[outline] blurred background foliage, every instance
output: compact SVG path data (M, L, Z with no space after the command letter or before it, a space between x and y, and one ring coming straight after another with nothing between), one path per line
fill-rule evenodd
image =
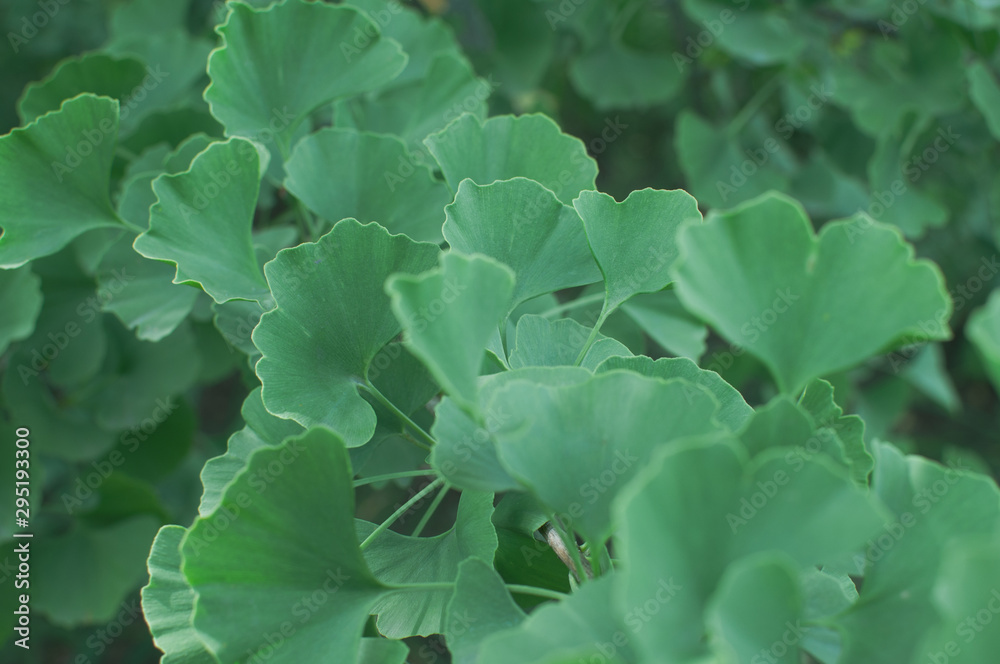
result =
M996 343L1000 304L997 253L1000 246L1000 5L993 0L792 0L781 2L710 0L425 0L405 8L440 20L443 37L427 47L449 50L448 25L465 56L490 88L489 114L545 112L585 143L600 165L598 188L619 198L644 187L688 190L707 210L731 207L773 188L801 200L817 227L861 210L902 230L916 251L941 266L954 299L953 340L900 350L831 378L842 406L865 417L868 439L882 438L924 455L992 473L1000 469L1000 352ZM35 549L32 572L33 649L26 654L10 644L10 611L4 608L2 661L151 663L159 658L138 612L138 588L146 581L145 560L154 532L163 523L191 523L200 495L199 473L206 460L225 451L228 436L241 426L240 405L257 382L246 356L248 336L237 317L221 320L201 295L189 320L157 344L137 338L101 294L114 291L116 276L87 261L81 242L4 279L26 279L45 295L34 331L0 329L4 345L2 386L4 439L13 441L13 428L32 421ZM225 5L207 0L5 0L0 7L5 44L0 49L0 122L3 132L23 124L18 105L27 84L46 78L64 59L95 51L134 58L170 72L172 97L161 107L143 115L123 142L115 169L121 185L143 155L163 155L194 131L222 137L200 94L208 83L203 61L217 40L212 28L225 17ZM775 393L761 364L712 334L667 294L634 300L602 329L639 353L688 356L719 372L757 406ZM11 496L0 498L0 585L5 603L12 600ZM362 492L358 510L372 520L392 509L392 492ZM69 335L69 323L99 319L51 361L33 355ZM401 11L397 3L356 0L378 24ZM281 206L280 190L265 194L261 206ZM20 367L45 375L29 388ZM571 314L585 323L593 312L582 306ZM13 455L5 453L0 465L8 478Z

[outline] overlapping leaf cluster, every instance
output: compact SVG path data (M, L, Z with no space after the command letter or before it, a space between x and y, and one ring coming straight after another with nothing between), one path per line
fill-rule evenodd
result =
M709 68L709 87L731 109L739 66L781 69L763 90L808 109L816 40L838 40L823 69L836 83L799 149L786 142L737 186L725 164L740 168L748 131L766 146L781 129L764 126L757 97L723 129L688 109L676 115L676 151L689 191L644 188L617 199L598 190L599 168L583 144L542 113L487 116L492 79L479 77L447 24L398 5L362 0L336 4L286 0L226 4L213 42L145 1L119 7L105 48L64 62L25 90L18 107L23 125L0 139L4 218L0 239L7 426L30 422L49 503L39 536L35 608L65 627L109 619L138 580L150 540L143 613L165 662L402 662L444 647L455 662L921 662L945 652L951 662L984 662L1000 647L1000 631L980 628L968 642L963 627L1000 597L1000 490L986 475L902 452L840 406L858 381L851 374L883 354L927 346L908 380L948 404L936 343L951 339L954 301L941 270L909 244L956 207L911 188L883 218L866 201L899 178L899 158L967 101L976 106L968 132L997 130L991 99L1000 95L977 43L967 91L950 78L969 36L949 32L946 60L926 53L917 19L880 46L799 9L684 1L679 10L713 34L713 46L669 51L653 40L666 18L655 6L568 2L534 7L523 41L508 28L526 3L482 4L496 43L473 58L505 80L506 101L517 109L541 85L562 38L574 36L565 73L578 93L603 110L676 100L697 68ZM195 417L175 396L235 372L251 387L225 455L189 454ZM759 367L756 408L703 358L708 330ZM965 327L990 378L1000 385L1000 301L995 294ZM153 486L182 464L201 473L200 504L167 505ZM358 517L363 488L403 485L410 493L381 524ZM974 34L994 25L989 7L960 12L935 5L927 11ZM833 5L845 23L873 21L880 8ZM937 72L919 85L902 85L895 73L910 66Z

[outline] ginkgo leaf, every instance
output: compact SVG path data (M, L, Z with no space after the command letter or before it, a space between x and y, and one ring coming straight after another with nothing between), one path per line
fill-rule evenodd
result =
M681 189L671 191L644 189L632 193L620 203L609 195L594 191L582 191L573 204L583 221L589 243L604 277L606 295L600 321L635 294L656 292L664 288L674 280L669 271L678 255L676 239L682 225L689 222L701 222L701 216L695 199Z
M590 251L579 215L573 208L560 202L553 193L535 181L520 177L481 186L470 179L462 181L452 203L445 208L444 237L453 249L467 253L483 253L510 267L517 277L511 308L533 297L563 289L599 281L601 277Z
M419 275L395 275L386 282L386 291L391 297L393 310L403 328L409 348L422 360L436 380L454 400L468 410L475 410L477 405L477 382L483 362L486 344L498 324L509 310L515 275L509 268L487 257L475 255L470 257L449 251L441 256L441 267Z
M463 114L439 132L428 137L423 141L440 166L450 187L457 191L462 180L469 178L478 185L487 185L496 181L522 177L534 180L555 193L559 200L568 205L583 190L594 188L598 165L587 153L585 145L577 138L562 133L558 125L545 115L537 114L495 116L485 121L471 114Z
M351 465L343 442L326 428L314 428L275 447L260 448L251 457L246 470L234 479L211 514L197 518L181 542L181 571L197 595L192 623L214 655L222 662L243 661L267 654L269 661L279 664L322 661L332 657L340 661L355 662L363 630L372 606L389 588L375 579L365 563L354 533L354 502ZM296 628L285 637L280 634L285 623ZM273 632L283 639L281 647L274 646Z
M119 100L126 99L143 80L146 75L146 69L143 63L133 58L116 58L100 52L94 52L64 60L43 80L27 86L18 103L18 110L22 123L27 124L47 113L58 110L64 101L83 93L90 93ZM128 120L134 126L137 117L134 113ZM124 117L121 121L123 127L126 123Z
M121 228L123 224L112 207L109 196L111 167L114 156L118 126L118 101L89 94L83 94L64 102L60 109L42 116L26 127L15 129L0 138L0 178L4 183L0 199L0 207L4 209L3 233L0 237L0 268L19 267L30 260L55 253L85 231L100 228Z
M349 217L365 222L376 221L394 233L403 233L415 240L440 242L442 237L443 209L453 197L445 184L433 178L431 171L416 155L408 151L405 143L394 136L368 133L342 128L327 128L306 137L298 142L285 166L287 175L284 182L287 189L313 211L333 223Z
M210 55L207 67L211 83L204 93L213 115L226 127L227 133L251 137L266 143L263 133L277 134L279 150L288 151L290 138L305 117L324 103L376 89L395 78L405 66L406 56L394 40L381 37L376 26L353 7L293 0L282 0L263 9L257 9L241 2L230 3L226 22L217 28L223 44Z
M938 268L926 260L914 260L912 248L905 243L897 230L862 216L825 225L817 237L800 205L781 195L769 194L726 212L712 215L709 223L689 226L680 234L681 257L674 268L678 293L686 308L711 324L724 338L747 349L767 365L783 393L797 394L810 380L850 366L870 356L903 344L950 338L947 320L952 308ZM850 318L855 323L845 328L831 321Z
M283 250L264 269L277 307L262 316L251 337L262 356L255 369L263 385L262 399L270 413L310 426L322 423L340 434L350 448L362 445L370 439L375 430L376 414L357 390L367 383L367 371L375 355L402 330L391 310L389 297L384 291L384 281L394 273L415 274L434 267L440 251L436 244L414 242L403 235L391 235L376 223L363 225L352 219L343 220L318 241Z
M142 590L142 603L143 613L157 647L164 653L161 664L213 664L219 662L207 649L194 628L192 622L196 595L181 572L180 544L187 530L179 526L171 525L161 528L153 542L148 561L150 581Z
M252 237L252 225L261 179L266 163L255 144L242 138L232 138L224 143L213 143L196 157L187 171L174 175L162 175L152 183L158 200L150 209L150 228L135 239L134 246L136 251L148 258L173 262L178 267L174 282L199 285L219 304L234 299L256 300L267 306L270 300L270 292L255 255ZM213 252L205 253L205 246L213 246Z
M601 373L581 384L551 387L512 381L493 395L489 406L510 414L495 433L498 456L505 468L572 528L596 546L609 538L616 527L610 512L612 500L649 461L657 449L686 436L709 434L724 430L714 417L719 404L709 392L681 379L666 381L623 371Z

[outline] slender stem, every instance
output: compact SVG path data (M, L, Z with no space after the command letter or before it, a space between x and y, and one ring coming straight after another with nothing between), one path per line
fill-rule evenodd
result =
M399 508L376 528L360 545L360 550L363 551L383 532L387 529L404 514L416 504L439 487L444 482L444 478L437 478L417 493Z
M317 223L311 213L302 202L296 199L295 206L298 217L309 240L315 242L319 237L319 229Z
M738 135L757 112L767 99L776 89L780 82L779 76L775 76L762 86L761 86L730 123L726 131L731 136Z
M396 479L414 477L437 475L436 471L429 469L424 470L405 471L380 475L356 480L352 483L355 488L374 483Z
M414 530L411 534L412 537L419 537L425 527L436 511L451 488L451 487L446 481L442 486L438 494L425 512Z
M559 601L564 600L568 595L557 591L549 589L517 584L505 584L506 588L511 592L542 597ZM430 591L437 590L447 590L454 589L456 583L452 582L428 582L400 585L391 589L395 592Z
M567 595L558 591L531 586L516 584L506 584L507 589L512 593L516 593L537 596L557 600L561 600L565 599Z
M590 295L566 302L560 304L540 314L543 318L550 318L566 311L598 302L602 301L605 297L605 293L595 293Z
M359 384L382 405L403 423L409 427L420 440L415 442L419 447L430 450L437 442L425 431L404 413L393 404L373 385L368 381Z
M597 553L597 559L595 567L598 576L613 571L613 563L607 546L605 543L601 543L596 549Z
M130 230L140 234L144 233L147 229L141 227L125 219L116 213L115 216L120 223L124 226Z
M574 363L574 366L579 366L595 341L601 327L610 313L606 308L606 302L605 307L602 311L597 321L584 345Z
M564 549L564 553L568 554L571 564L571 569L578 582L582 583L590 577L585 570L579 548L574 537L562 524L557 515L553 515L550 523ZM558 555L560 552L554 548Z

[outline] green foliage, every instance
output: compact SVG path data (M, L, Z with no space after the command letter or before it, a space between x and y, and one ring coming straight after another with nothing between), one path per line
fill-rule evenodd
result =
M176 2L53 3L14 0L6 24L17 68L1 90L8 132L1 137L0 416L6 441L30 430L31 611L41 661L56 661L69 648L98 662L89 637L117 623L145 579L135 641L164 663L537 664L989 662L999 647L1000 490L995 482L1000 380L999 11L990 3L833 3L465 1L396 4L379 0ZM3 498L0 568L14 557L16 496ZM11 477L17 467L12 445L0 466Z

